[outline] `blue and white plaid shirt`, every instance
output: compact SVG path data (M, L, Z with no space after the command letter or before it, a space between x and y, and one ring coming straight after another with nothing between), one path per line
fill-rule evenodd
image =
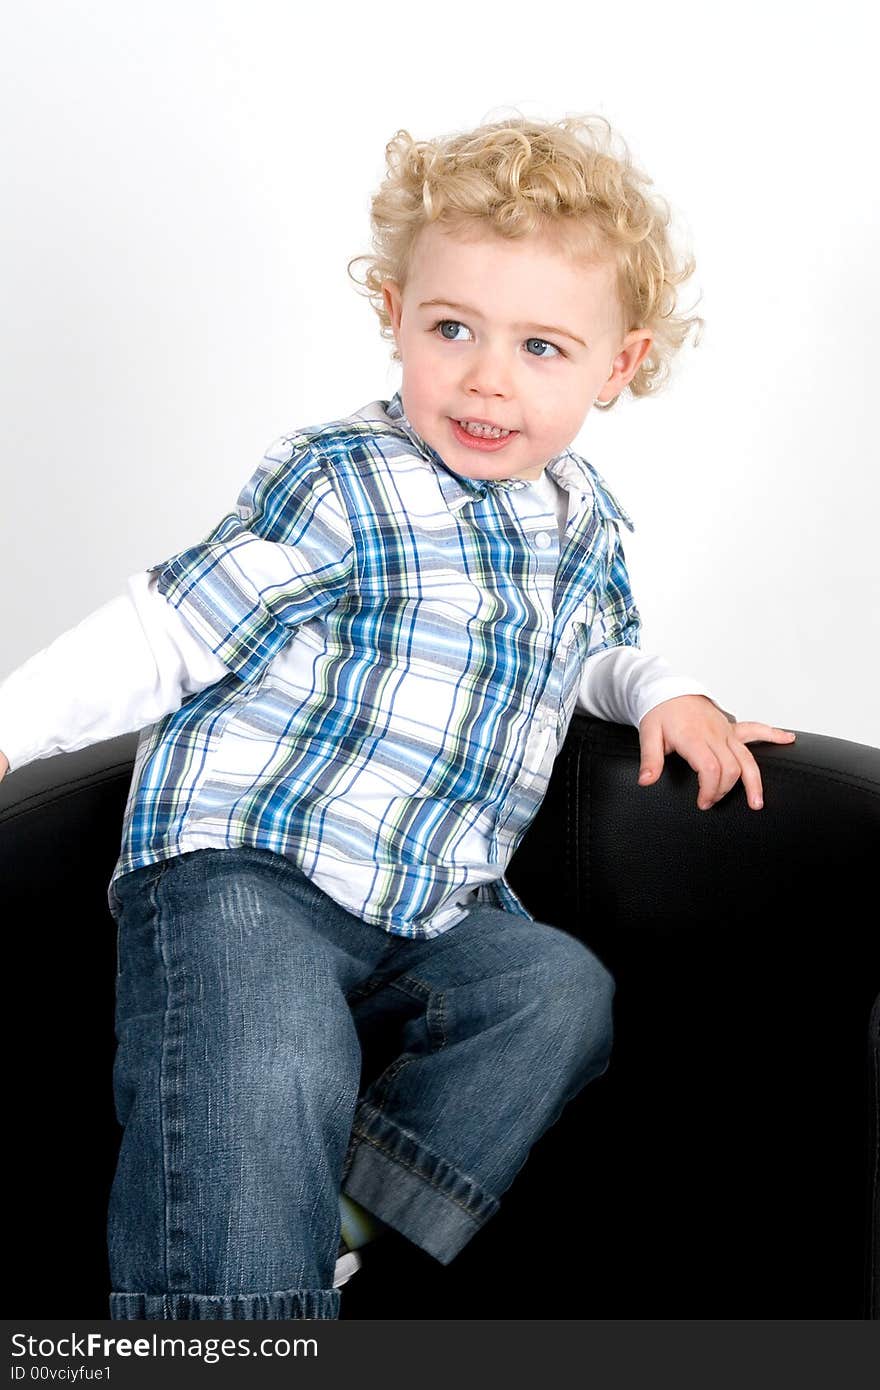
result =
M592 465L568 448L545 466L572 502L561 553L556 517L524 479L472 480L454 473L406 419L399 392L350 416L285 435L272 444L236 503L202 542L153 567L159 591L230 671L141 732L124 821L121 853L107 891L113 908L115 880L137 867L197 849L249 845L287 855L321 889L359 918L406 937L436 937L464 917L469 902L482 901L531 918L503 874L545 794L552 766L568 730L586 657L613 645L640 646L640 618L632 596L617 523L633 526Z

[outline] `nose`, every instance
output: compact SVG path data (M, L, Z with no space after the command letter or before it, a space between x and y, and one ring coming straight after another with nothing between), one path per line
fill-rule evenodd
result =
M488 345L469 356L464 387L467 394L472 397L497 398L508 399L511 394L511 364L506 359L502 347L494 348Z

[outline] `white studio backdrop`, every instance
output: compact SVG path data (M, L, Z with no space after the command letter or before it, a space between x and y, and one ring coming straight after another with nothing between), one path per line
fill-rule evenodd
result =
M671 207L681 240L698 262L681 302L707 321L699 346L685 344L666 393L590 414L574 445L601 471L636 523L623 540L644 625L643 646L705 682L735 715L878 745L878 451L871 419L878 296L875 82L865 6L846 0L834 7L741 2L720 19L694 0L541 10L515 0L503 9L452 0L438 9L391 0L376 11L309 10L280 0L157 0L149 6L112 0L51 0L6 11L0 66L0 147L3 164L0 568L3 628L0 677L122 590L126 577L198 541L231 506L268 444L282 432L342 416L397 389L400 376L371 307L345 273L348 259L369 249L368 199L384 173L384 145L400 127L423 139L519 112L549 120L576 113L604 114Z

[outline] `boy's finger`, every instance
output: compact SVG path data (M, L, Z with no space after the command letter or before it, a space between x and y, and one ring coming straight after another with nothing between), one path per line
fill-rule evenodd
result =
M737 767L728 766L723 770L719 781L713 792L709 792L709 777L701 775L700 784L700 794L697 802L699 810L708 810L714 804L719 801L741 780L749 806L757 811L763 807L763 795L760 771L752 755L744 747L736 760Z
M757 765L749 754L749 761L742 763L742 780L749 807L754 810L760 810L763 806L763 792L760 771Z
M752 810L759 810L763 808L763 792L762 781L759 766L752 754L744 746L734 751L739 765L741 778L748 805Z
M755 722L738 722L736 726L737 736L742 742L763 741L790 743L795 741L796 737L795 732Z
M640 757L639 784L644 784L653 780L662 772L664 761L664 743L662 731L659 726L648 732L640 731Z
M688 758L690 765L698 775L698 788L697 805L699 810L707 810L725 794L724 782L725 775L720 753L711 751L707 748L700 757Z

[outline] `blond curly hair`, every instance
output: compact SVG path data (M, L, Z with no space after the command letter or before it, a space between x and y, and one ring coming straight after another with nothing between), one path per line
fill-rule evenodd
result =
M417 141L403 128L385 146L387 173L371 200L372 254L355 256L346 264L349 277L364 287L380 322L383 338L395 338L380 285L388 278L404 289L417 235L426 224L440 221L445 229L472 235L488 232L515 239L535 234L551 238L561 251L585 262L609 261L616 266L616 282L625 332L642 327L653 335L651 346L626 389L635 397L655 394L668 382L671 361L695 325L699 344L704 319L677 313L677 288L692 275L696 261L689 255L680 263L669 233L671 217L667 201L646 191L653 181L633 165L628 148L620 137L621 153L614 153L612 127L605 117L569 115L554 123L517 116L437 139ZM367 262L362 281L352 274L351 267L359 261ZM620 395L595 407L610 411ZM395 345L392 360L401 360Z

